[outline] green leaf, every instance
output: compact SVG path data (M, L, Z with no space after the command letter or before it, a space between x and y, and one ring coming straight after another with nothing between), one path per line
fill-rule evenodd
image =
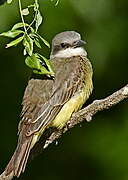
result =
M23 53L24 56L27 55L26 48L25 50L24 48Z
M21 30L12 30L10 31L1 33L0 36L8 37L13 38L14 38L20 34L25 32Z
M58 5L60 0L57 0L55 6L57 6Z
M36 31L37 31L42 22L43 19L41 14L39 10L38 10L36 18Z
M47 75L51 75L52 77L51 73L50 73L46 70L47 69L42 66L40 69L41 70L33 70L33 73L37 74L41 74L40 75L42 74L45 75L43 74Z
M10 4L11 4L13 0L7 0L7 3Z
M32 56L28 56L25 60L26 65L31 68L32 68L34 73L39 74L44 74L54 76L54 74L52 70L51 72L47 70L44 66L42 66L41 62L43 61L40 60L40 56L39 55L35 53L36 54L32 54Z
M35 55L34 53L32 56L28 56L25 60L26 65L31 68L34 69L40 69L40 61Z
M47 70L44 66L41 65L40 70L41 71L40 74L44 74L49 75L53 77L54 77L55 73Z
M49 48L50 48L50 44L47 42L49 41L47 41L37 33L36 34L40 39L41 40L42 40L45 45Z
M40 44L38 39L34 39L34 41L37 47L41 49L42 48Z
M49 72L50 75L54 76L55 74L52 66L49 60L43 56L39 54L36 54L36 56L40 57L42 60L43 58L43 60L48 68Z
M49 41L47 41L37 33L31 33L30 36L35 39L40 39L42 41L43 41L44 44L49 48L50 48L50 44L47 42ZM39 41L40 40L38 40L38 41Z
M6 45L6 48L13 47L11 46L16 46L18 44L23 40L24 36L18 38L17 39L12 41Z
M25 35L23 43L24 46L26 51L29 55L30 56L32 56L33 52L33 41L30 37L29 35Z
M31 36L29 37L35 38L39 38L34 31L33 33L28 34Z
M16 24L12 27L12 30L18 29L19 28L24 27L24 24L21 22ZM29 27L28 26L30 25L26 23L25 22L25 26Z
M23 9L21 13L22 13L22 15L26 16L27 14L28 16L29 12L28 8L24 8L26 9Z

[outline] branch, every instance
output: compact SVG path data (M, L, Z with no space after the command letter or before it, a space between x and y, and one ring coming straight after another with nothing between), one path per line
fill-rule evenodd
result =
M63 134L71 128L85 120L88 122L90 122L95 114L100 111L102 111L106 109L108 109L122 101L128 98L128 84L122 88L111 95L105 98L100 100L96 100L91 103L91 104L77 112L73 114L70 120L69 120L67 124L62 130L58 130L52 133L51 135L45 143L44 148L47 148L51 143L59 138Z
M61 135L68 131L68 130L72 128L76 125L80 123L85 120L89 122L91 121L94 115L98 112L103 110L108 109L117 104L125 99L128 99L128 84L122 88L111 95L105 98L100 100L96 100L91 103L91 104L79 111L73 114L71 118L68 122L66 126L63 129L54 131L50 136L45 142L44 145L44 149L48 147L54 141L61 137ZM0 176L0 180L11 180L13 177L13 173L8 176L5 175L5 172L2 172L4 173Z

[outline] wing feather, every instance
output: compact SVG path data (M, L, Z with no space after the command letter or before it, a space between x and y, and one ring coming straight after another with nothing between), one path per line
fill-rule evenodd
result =
M29 136L38 131L40 128L45 127L54 120L58 113L66 102L79 90L81 90L82 83L81 83L84 77L82 77L81 70L81 61L83 61L84 60L80 57L76 57L68 59L64 60L65 59L60 59L58 60L54 59L52 63L55 70L56 76L55 74L55 79L31 79L29 82L25 92L23 100L22 119L19 126L19 130L20 132L22 128L25 124L29 125L25 135Z

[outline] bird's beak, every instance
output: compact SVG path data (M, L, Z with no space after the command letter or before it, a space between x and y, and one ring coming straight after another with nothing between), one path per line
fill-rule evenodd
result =
M82 40L77 40L79 41L75 41L73 45L74 47L75 48L84 46L86 43L86 42Z

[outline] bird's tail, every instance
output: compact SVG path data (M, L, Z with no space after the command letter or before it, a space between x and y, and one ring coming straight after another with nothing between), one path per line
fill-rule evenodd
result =
M34 136L31 136L27 138L26 137L25 141L22 141L22 140L19 142L17 147L13 155L6 168L5 167L5 171L0 175L0 180L10 180L15 176L19 177L22 171L23 172L24 172L26 165L29 155L31 149L31 145L33 137Z

